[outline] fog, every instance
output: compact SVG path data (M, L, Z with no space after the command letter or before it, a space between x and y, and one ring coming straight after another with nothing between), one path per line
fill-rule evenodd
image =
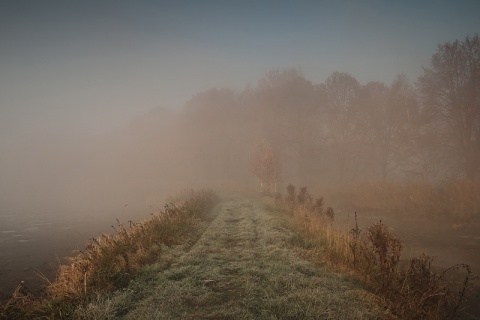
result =
M252 152L259 140L271 146L279 159L277 182L281 186L290 183L312 187L336 186L365 181L412 181L436 182L452 179L474 178L478 173L477 153L462 149L460 141L454 138L446 138L458 127L438 117L423 100L433 93L423 87L420 81L416 88L405 76L398 76L392 83L374 82L363 84L348 73L333 72L324 83L313 83L297 68L271 70L253 86L243 90L225 89L210 89L193 95L183 108L175 110L157 107L108 132L79 137L57 133L53 135L32 135L30 139L2 145L1 172L1 203L4 208L20 208L29 211L39 207L65 210L65 214L81 211L86 214L104 209L108 211L124 209L125 204L143 209L155 206L167 195L189 188L210 188L235 191L258 188L258 181L251 169Z
M407 178L442 179L461 174L461 159L454 159L452 148L433 149L421 155L420 142L427 144L435 139L419 135L437 124L430 119L418 123L415 112L429 116L418 102L428 94L417 95L416 80L428 66L438 44L462 38L478 30L478 2L465 0L456 3L440 2L434 4L395 4L372 1L362 5L349 1L289 4L279 5L275 2L222 4L214 1L188 5L139 1L134 3L82 1L67 4L50 1L40 3L4 2L0 8L0 180L0 200L3 208L64 208L66 212L124 209L125 204L150 207L157 199L178 189L208 186L227 188L248 188L257 183L249 168L249 159L253 146L259 141L267 141L279 155L282 168L281 181L309 185L343 183L368 179ZM391 151L401 139L397 137L378 148L383 131L399 129L416 134L416 150ZM403 114L395 115L401 122L387 121L389 111L375 119L387 101L394 101ZM351 97L335 96L336 88L351 90ZM406 121L404 114L412 114Z
M205 109L210 101L188 104L182 112L157 108L133 119L124 126L105 133L84 137L64 137L60 134L35 137L19 142L2 145L1 172L1 201L3 208L21 208L27 211L37 208L64 209L66 214L81 211L86 214L104 209L110 211L123 209L124 204L145 208L152 206L160 206L165 197L184 189L217 186L238 183L238 179L249 181L245 159L249 152L235 141L246 138L230 126L234 113L238 111L227 99ZM228 148L236 150L234 154L227 154Z
M187 189L212 188L222 195L282 191L291 183L323 196L345 219L347 210L358 209L384 214L409 213L449 218L445 225L435 225L451 236L452 224L461 231L468 261L480 266L473 256L480 245L474 236L478 229L478 196L480 171L479 42L478 41L480 1L438 1L421 3L370 1L305 1L286 3L275 1L225 3L205 0L187 5L179 2L74 1L67 3L50 0L41 2L3 1L0 5L0 291L11 292L20 281L27 278L24 270L38 269L52 277L50 262L82 247L87 239L109 230L117 217L121 222L143 219L177 193ZM405 233L413 243L424 231ZM391 223L401 231L403 220ZM379 191L393 190L388 197ZM30 282L39 277L29 274ZM436 252L444 252L444 243ZM422 221L428 228L431 220Z
M171 129L172 120L167 111L153 110L143 117L131 122L124 127L88 137L65 137L61 135L35 137L18 143L2 146L2 203L4 207L20 207L26 210L42 207L54 209L63 208L65 213L81 211L87 214L91 211L97 212L101 209L123 209L124 204L135 205L152 205L162 200L167 187L169 194L181 185L173 181L181 179L182 168L172 162L172 142L168 133ZM163 195L159 200L154 198Z

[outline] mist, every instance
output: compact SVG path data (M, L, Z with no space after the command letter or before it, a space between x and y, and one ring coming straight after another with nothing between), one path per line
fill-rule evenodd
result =
M455 4L387 4L377 0L361 5L347 1L279 5L275 2L226 4L211 2L186 6L172 3L156 4L145 1L130 3L81 1L65 4L48 1L41 4L2 3L0 9L0 50L2 54L0 61L0 198L3 207L30 208L43 206L80 209L84 212L99 209L123 210L126 203L150 207L153 198L179 189L204 186L249 187L257 182L249 169L249 157L256 142L265 140L280 154L282 169L281 181L308 185L333 184L372 179L392 177L419 176L431 180L455 176L460 171L452 165L431 163L425 166L425 159L437 157L431 152L427 156L405 151L403 160L388 150L395 144L384 143L383 160L367 154L382 152L372 146L371 136L380 141L383 127L372 127L385 101L407 100L409 112L420 112L421 106L414 105L421 97L409 92L419 89L415 82L422 74L438 44L462 38L478 30L478 1L461 1ZM354 102L345 105L348 124L339 122L346 114L330 112L341 104L341 97L334 98L335 86L342 86L336 74L350 82ZM389 130L405 126L426 128L434 123L413 124L413 113L409 123L389 124ZM418 173L419 161L424 161L424 173ZM371 125L359 132L361 123ZM359 118L350 114L362 109ZM448 155L455 165L461 162ZM367 139L370 146L360 147ZM352 136L362 137L356 143Z
M110 211L123 209L125 204L143 209L157 205L159 199L183 189L194 188L211 188L225 190L256 189L258 183L250 165L255 144L262 141L270 145L280 158L279 186L291 183L314 187L335 186L368 181L410 181L437 182L454 179L473 178L478 174L478 165L467 172L461 164L466 161L477 163L474 159L458 159L459 146L454 138L443 144L453 128L440 129L443 122L419 101L430 92L421 93L405 76L400 75L389 85L379 81L362 84L349 73L333 72L324 83L315 83L307 79L299 68L271 70L252 87L242 90L213 88L193 95L181 109L155 108L130 120L124 125L100 134L77 136L58 133L48 135L32 134L30 139L2 145L1 174L1 201L4 208L15 207L30 210L36 207L61 208L67 212L80 210L85 213L102 209Z
M442 264L471 262L476 272L480 266L476 253L478 249L480 173L479 23L480 1L410 3L333 1L282 3L277 1L225 3L207 0L186 5L178 2L75 1L67 3L51 0L39 2L3 1L0 5L0 295L12 292L21 280L42 285L33 270L39 270L52 279L56 269L50 265L84 246L88 239L110 230L117 220L123 223L144 219L183 190L209 188L222 195L267 194L280 196L289 184L307 188L310 194L324 197L340 221L358 210L363 223L383 219L405 238L410 252L427 249L444 256Z

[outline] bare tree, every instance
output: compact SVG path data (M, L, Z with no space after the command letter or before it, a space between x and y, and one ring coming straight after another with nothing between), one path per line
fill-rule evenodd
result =
M305 184L311 177L312 169L318 165L317 139L319 108L319 93L315 86L303 76L300 70L292 68L269 71L260 82L256 91L258 107L254 112L261 122L261 136L266 138L274 149L281 155L284 172L290 179L301 181Z
M337 172L337 179L342 183L346 182L347 177L351 179L358 174L358 161L359 157L355 154L361 147L358 140L362 138L360 133L361 127L361 121L359 117L359 110L358 97L360 86L357 80L351 74L335 72L326 79L325 87L327 98L327 105L326 109L327 115L327 121L328 147L332 151Z
M370 82L362 88L364 92L364 109L368 111L369 115L368 120L368 125L372 151L375 156L373 160L374 166L379 172L382 179L386 180L389 174L393 172L402 166L405 166L415 150L416 139L416 125L419 124L418 114L419 110L415 93L413 89L409 84L405 76L397 76L390 87L380 82Z
M448 42L438 46L437 52L431 58L431 68L424 69L424 74L419 78L418 83L424 104L433 110L439 121L439 131L443 130L445 139L448 144L449 157L469 180L478 177L480 170L480 41L478 34L472 37L468 37L463 41Z

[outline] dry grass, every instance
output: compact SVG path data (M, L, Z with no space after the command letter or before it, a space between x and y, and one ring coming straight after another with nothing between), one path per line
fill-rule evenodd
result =
M192 191L176 199L174 203L165 206L163 210L152 213L151 217L138 223L128 222L130 226L126 227L118 221L113 234L104 234L99 237L89 240L85 250L79 252L76 256L66 258L68 263L59 267L56 279L48 285L43 297L37 299L31 295L21 295L21 286L6 305L0 305L0 318L12 319L45 318L68 318L78 306L87 302L100 293L107 293L127 286L133 277L147 264L161 257L161 246L170 246L176 244L189 244L198 238L198 227L202 220L205 220L209 211L217 201L217 196L211 191Z
M399 238L385 225L381 222L372 224L365 230L359 229L355 216L355 226L349 230L341 230L333 227L331 222L334 215L332 209L323 210L324 198L300 202L292 202L292 194L293 186L289 186L285 200L278 196L274 199L276 206L285 209L287 225L301 234L306 240L299 240L308 254L319 262L353 271L383 297L394 314L404 319L452 319L458 311L461 304L465 302L466 294L472 283L473 276L468 265L459 264L440 272L436 272L432 265L432 258L424 255L406 262L401 261L402 244ZM459 269L464 270L466 275L462 284L457 288L453 288L452 284L447 281L448 274ZM313 199L309 195L306 199Z
M85 307L85 314L107 314L113 303L117 312L116 319L123 305L128 305L128 311L121 315L122 319L305 319L386 319L388 313L372 294L364 290L360 284L348 277L317 266L311 261L298 257L298 247L292 246L293 232L280 226L281 217L277 211L266 210L265 206L255 201L242 199L230 199L222 202L215 210L220 212L193 247L182 254L167 268L162 269L155 273L155 277L143 286L129 287L134 294L119 292L115 295ZM132 302L133 295L146 297Z
M474 181L449 181L434 185L429 183L415 182L375 182L344 186L337 190L321 190L322 194L327 194L331 203L340 204L353 211L368 210L378 211L389 214L431 217L436 218L443 217L465 223L480 218L480 180Z

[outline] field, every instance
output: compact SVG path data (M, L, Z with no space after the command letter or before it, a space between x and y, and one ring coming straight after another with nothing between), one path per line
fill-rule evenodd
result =
M337 206L331 209L328 199L311 197L304 189L296 192L290 188L286 194L263 198L242 196L224 197L220 203L212 192L193 192L155 214L150 219L125 227L119 224L114 235L103 235L90 241L85 251L69 260L69 264L60 267L56 279L50 283L42 297L36 297L19 287L9 302L0 306L1 317L7 319L53 318L68 319L373 319L443 319L454 317L458 319L477 319L479 313L475 308L478 297L478 286L475 280L476 254L458 248L468 247L466 242L454 244L452 239L470 229L461 224L461 220L442 218L440 223L433 223L432 215L424 215L412 223L413 213L394 219L395 212L377 208L362 208L359 202L348 202L344 199L356 199L351 188L347 196L331 191L329 195ZM462 254L445 259L450 250L464 253L471 265L457 264ZM437 258L431 259L431 250L425 250L428 255L421 254L422 249L431 249L439 247Z

